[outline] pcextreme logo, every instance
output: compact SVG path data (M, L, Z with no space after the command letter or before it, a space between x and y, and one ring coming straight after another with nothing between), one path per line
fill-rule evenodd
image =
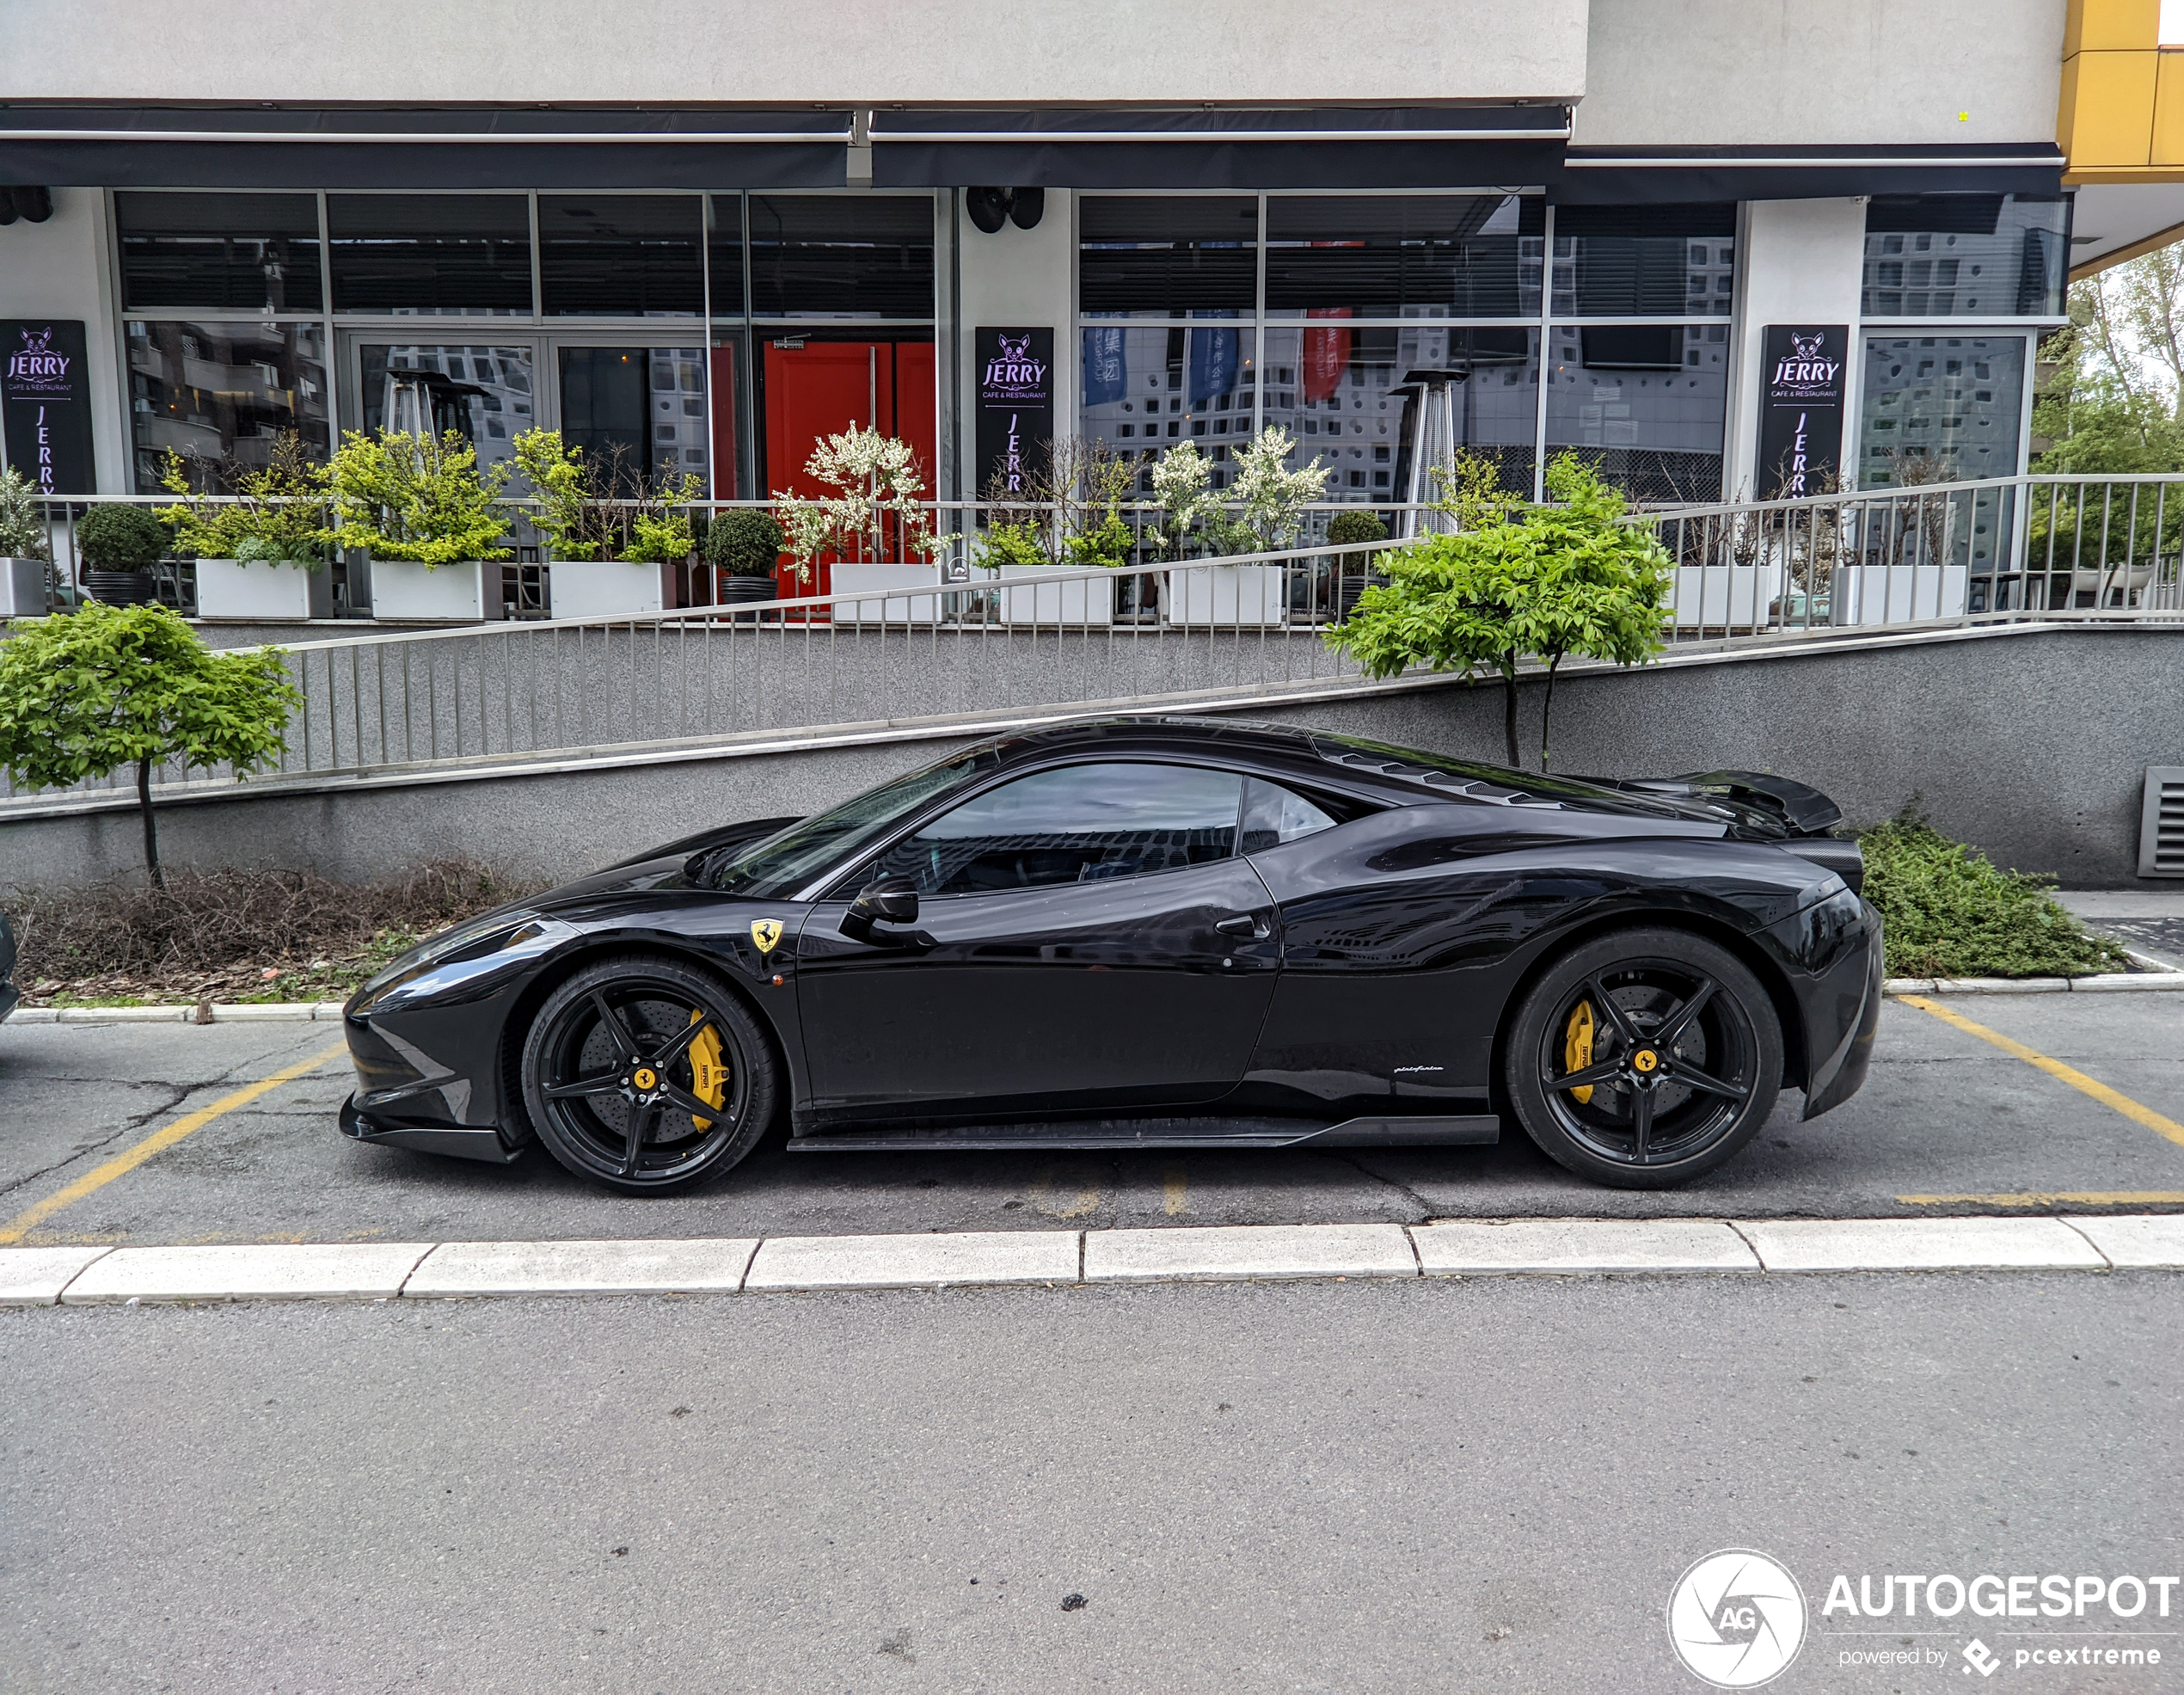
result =
M1769 1556L1751 1551L1731 1549L1713 1553L1690 1566L1672 1588L1667 1614L1669 1637L1678 1659L1692 1674L1718 1689L1758 1688L1778 1677L1795 1660L1806 1636L1807 1609L1803 1592L1785 1568Z

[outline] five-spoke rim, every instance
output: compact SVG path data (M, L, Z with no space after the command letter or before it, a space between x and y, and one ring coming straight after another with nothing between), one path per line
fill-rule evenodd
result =
M715 1007L679 985L661 980L631 977L598 986L561 1007L538 1053L537 1088L561 1143L590 1170L623 1182L668 1182L702 1165L736 1133L747 1102L746 1070L733 1032Z
M1750 1014L1719 979L1674 960L1641 958L1594 973L1564 995L1544 1032L1537 1063L1548 1107L1563 1131L1598 1157L1631 1167L1672 1164L1699 1154L1734 1130L1758 1085L1758 1040Z

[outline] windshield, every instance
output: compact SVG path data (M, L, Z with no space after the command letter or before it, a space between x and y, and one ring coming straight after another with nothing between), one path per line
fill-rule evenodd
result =
M795 895L815 877L889 832L899 823L925 808L934 799L973 781L996 764L997 752L988 747L912 773L807 818L743 849L711 874L709 881L722 892L762 899L782 899Z

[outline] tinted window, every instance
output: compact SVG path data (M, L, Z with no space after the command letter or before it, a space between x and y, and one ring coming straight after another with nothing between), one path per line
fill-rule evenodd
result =
M1242 781L1236 774L1177 766L1118 764L1071 767L1028 776L976 796L888 852L874 875L912 876L924 894L970 894L1140 875L1219 860L1233 852Z
M1394 317L1509 316L1537 312L1542 203L1536 198L1478 196L1307 197L1273 197L1267 205L1267 305L1269 314L1304 312ZM1529 291L1520 287L1520 245L1529 238Z
M343 313L425 310L529 315L532 309L530 210L526 199L515 195L329 195L328 221L335 310Z
M799 822L745 849L710 876L714 886L727 892L758 898L780 898L795 894L812 881L952 789L975 782L992 764L996 756L989 751L918 771Z
M115 197L125 305L132 310L181 307L278 312L315 312L322 308L318 217L315 196L305 194L121 193Z
M1257 204L1255 199L1221 197L1087 197L1080 202L1080 308L1086 314L1132 313L1163 316L1223 310L1254 311L1256 294Z
M929 319L934 316L934 205L929 197L752 195L748 202L752 310L758 316Z
M712 312L716 316L739 316L744 310L742 204L739 195L724 194L711 197L709 240L709 272Z
M2060 199L1974 194L1874 197L1868 206L1862 311L1872 316L2060 316L2064 310L2070 206Z
M1247 853L1257 852L1313 834L1340 821L1315 802L1279 785L1255 777L1248 781L1242 826L1241 851Z
M1731 308L1736 208L1733 202L1623 206L1558 206L1555 212L1554 311L1586 316L1727 316Z
M703 262L699 251L702 204L696 196L542 195L538 202L539 254L543 310L546 315L631 316L696 316L703 311Z

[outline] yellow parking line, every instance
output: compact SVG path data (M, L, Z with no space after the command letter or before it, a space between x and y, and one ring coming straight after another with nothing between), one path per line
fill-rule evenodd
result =
M1163 1176L1163 1209L1167 1216L1178 1216L1186 1210L1187 1188L1186 1168L1179 1164L1167 1168Z
M2184 1147L2184 1126L2159 1114L2081 1072L1967 1018L1929 998L1905 994L1896 998L1930 1014L1957 1029L1987 1041L2064 1083L2178 1145Z
M2074 1191L1965 1194L1899 1194L1894 1198L1899 1203L1916 1206L1970 1204L1999 1207L2061 1205L2113 1207L2184 1203L2184 1190L2163 1191Z
M315 1055L250 1084L169 1124L15 1217L0 1231L0 1244L17 1244L42 1221L141 1164L215 1120L347 1053L347 1043L338 1043Z

